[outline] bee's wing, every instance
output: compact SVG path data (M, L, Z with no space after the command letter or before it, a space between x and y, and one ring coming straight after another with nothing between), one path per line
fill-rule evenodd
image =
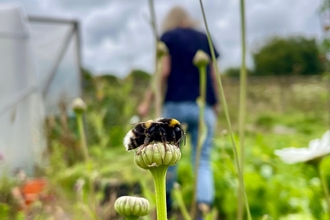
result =
M143 123L144 122L139 122L135 123L129 124L129 126L136 126Z

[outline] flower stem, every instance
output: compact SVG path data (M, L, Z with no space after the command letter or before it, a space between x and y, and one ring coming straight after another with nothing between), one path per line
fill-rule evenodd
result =
M160 165L162 166L157 167L153 167L149 169L153 177L154 181L156 197L157 219L158 220L167 220L167 216L166 197L166 174L168 167L169 166Z
M244 150L245 128L246 103L246 82L247 78L246 63L246 43L245 38L246 40L245 31L245 11L244 0L240 0L241 30L241 43L242 49L241 58L242 60L240 74L240 95L239 102L240 100L239 109L239 131L240 161L241 171L244 176L244 155L245 157ZM237 219L242 220L244 216L244 195L245 193L242 186L240 186L238 192L238 204Z
M202 145L205 139L205 135L202 135L205 133L204 118L205 105L206 93L206 66L201 66L200 68L199 66L200 80L200 94L198 102L199 104L199 122L198 129L197 144L197 148L195 162L194 177L194 181L193 194L191 206L191 212L190 214L192 219L195 219L196 211L196 203L197 187L198 175L199 165L201 153Z
M326 204L327 202L327 210L328 208L327 212L330 220L330 197L328 189L327 183L321 170L321 164L320 162L317 168L318 174L321 181L322 188L324 192L325 196Z
M126 220L138 220L139 218L140 217L132 216L126 216L126 218L125 216Z
M155 94L155 103L156 117L161 117L162 113L162 83L161 76L162 62L161 58L163 58L156 55L156 65L155 80L153 85L153 89Z
M162 90L160 70L161 70L161 57L157 56L157 44L159 40L159 36L158 35L156 17L155 13L154 2L153 0L149 0L148 2L151 19L150 17L150 24L153 32L155 43L155 69L154 79L152 83L152 89L155 95L155 105L156 117L160 117L162 113L161 111L162 109Z
M78 128L80 136L81 142L81 149L83 152L85 162L86 161L89 159L88 151L87 146L86 137L85 135L83 122L82 113L77 113L76 116Z
M174 191L173 193L176 200L180 209L182 215L184 220L191 220L191 218L184 203L182 196L182 193L179 187L174 187Z
M252 219L250 212L247 195L246 194L245 189L244 178L243 174L242 169L238 155L237 149L232 130L230 117L229 114L226 100L222 83L220 76L220 72L217 63L213 46L211 39L209 30L203 5L202 0L199 0L203 18L204 23L206 30L207 37L211 53L212 61L214 68L216 72L217 81L219 88L220 96L220 100L223 108L227 123L228 128L228 132L230 136L231 141L233 148L234 158L237 170L239 182L241 183L239 185L244 195L244 199L245 205L247 212L247 216L249 220Z

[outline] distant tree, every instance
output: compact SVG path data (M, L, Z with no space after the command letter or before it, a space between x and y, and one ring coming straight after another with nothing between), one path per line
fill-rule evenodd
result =
M82 82L82 86L83 90L92 90L93 86L93 75L90 70L82 68L81 70Z
M149 80L151 77L152 76L148 73L142 70L136 69L137 70L133 70L130 74L132 77L137 79L144 80Z
M149 82L151 78L151 75L148 73L142 70L132 70L131 73L125 78L127 79L131 78L133 81L135 85L147 85Z
M240 75L240 68L238 67L231 67L227 68L225 71L224 69L224 73L226 76L235 77L239 77ZM251 70L247 69L247 74L250 74L251 72Z
M315 39L307 39L303 37L297 37L283 38L275 37L266 43L260 50L253 54L255 69L254 74L259 75L277 75L296 74L305 75L320 74L322 71L322 64L319 58L319 53Z
M105 75L101 75L97 77L99 78L110 83L110 84L113 83L119 83L117 82L121 80L116 76L111 74L103 74Z

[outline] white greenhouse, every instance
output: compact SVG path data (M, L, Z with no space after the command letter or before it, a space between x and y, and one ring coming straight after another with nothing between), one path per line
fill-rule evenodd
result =
M0 170L1 174L13 174L14 170L22 169L31 174L36 166L43 166L47 163L44 158L46 146L44 127L45 116L59 113L58 103L64 103L69 104L76 97L81 97L81 72L79 38L79 23L74 20L70 20L27 16L21 5L7 4L0 4Z

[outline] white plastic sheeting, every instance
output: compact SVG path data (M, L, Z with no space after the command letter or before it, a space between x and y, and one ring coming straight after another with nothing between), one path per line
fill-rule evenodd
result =
M29 31L24 12L17 6L8 5L0 8L0 153L3 155L0 162L1 166L1 173L5 172L10 174L16 169L23 169L31 173L35 165L41 165L42 161L42 153L45 145L43 138L42 126L44 118L44 109L41 94L38 89L38 82L36 72L36 67L33 59L29 36Z
M35 166L41 166L45 165L44 156L46 146L45 141L44 125L45 115L59 113L58 102L69 104L73 98L81 96L81 86L79 63L79 55L77 48L77 24L66 22L59 23L36 20L29 21L27 16L20 5L6 4L0 4L0 174L6 173L11 174L18 169L22 169L31 174Z
M38 77L40 81L40 89L41 89L45 105L47 115L59 113L59 103L70 104L74 98L81 96L81 80L78 47L77 49L78 32L77 27L74 22L59 20L56 23L56 19L52 20L39 18L39 19L30 19L31 36L31 40L38 71Z

